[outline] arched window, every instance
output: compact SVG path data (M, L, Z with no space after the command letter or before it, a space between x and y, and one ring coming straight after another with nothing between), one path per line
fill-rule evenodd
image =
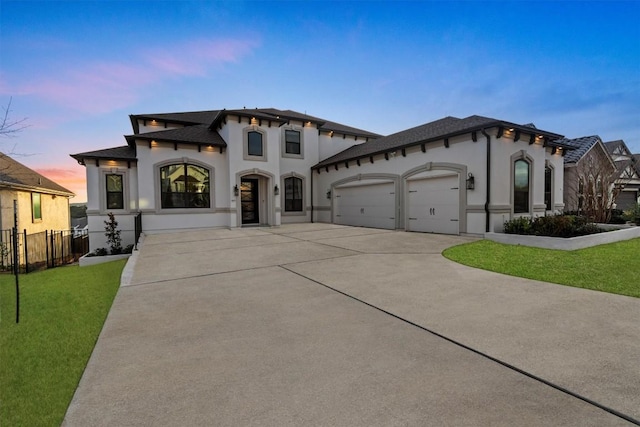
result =
M289 177L284 179L285 199L285 212L299 212L303 211L303 183L302 179L295 177Z
M545 189L544 198L546 210L553 210L552 201L552 188L553 172L551 167L547 166L545 168Z
M161 208L210 208L210 175L209 170L203 167L191 164L183 163L179 163L164 166L160 168Z
M247 154L250 156L263 156L263 141L262 134L256 131L249 131L247 134Z
M530 212L529 204L530 182L530 163L521 159L514 162L514 213L526 213Z

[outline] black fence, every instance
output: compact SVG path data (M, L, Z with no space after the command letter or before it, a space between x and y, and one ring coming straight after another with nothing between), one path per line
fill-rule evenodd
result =
M135 235L134 238L134 248L137 250L138 241L141 235L142 231L142 214L141 212L136 215L135 219L134 230Z
M17 233L18 263L20 273L28 273L33 271L65 265L76 261L89 251L89 238L86 230L81 231L69 230L56 231L52 230L28 235L25 229L23 232ZM0 230L0 271L13 271L14 257L14 235L13 230Z

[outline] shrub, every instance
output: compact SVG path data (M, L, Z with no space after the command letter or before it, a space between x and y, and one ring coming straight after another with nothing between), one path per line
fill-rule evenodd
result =
M123 254L131 254L133 251L134 245L132 244L130 244L126 246L122 251Z
M554 237L561 237L565 238L598 233L603 231L593 223L589 222L585 217L573 215L555 215L532 218L526 217L518 217L504 223L504 233L511 234L532 235Z
M625 219L623 210L615 209L612 212L611 218L609 221L610 224L625 224L627 220Z
M117 229L118 223L115 219L114 215L111 211L108 215L108 220L104 221L105 227L105 235L107 238L107 242L110 247L110 253L115 255L116 254L120 254L122 251L122 241L120 235L121 231Z
M628 210L624 212L623 217L626 220L635 223L635 224L640 226L640 203L637 203L635 206Z

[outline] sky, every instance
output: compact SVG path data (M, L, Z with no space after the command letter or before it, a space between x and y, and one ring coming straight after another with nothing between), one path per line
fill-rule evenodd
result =
M218 1L0 1L0 106L6 108L11 100L9 116L29 126L9 138L0 136L0 150L77 194L72 203L86 202L85 171L69 154L127 145L123 135L132 134L129 114L266 107L294 110L381 134L389 134L448 116L463 118L475 114L521 124L534 123L538 128L573 138L598 134L604 141L623 139L634 154L640 151L640 1L394 1Z

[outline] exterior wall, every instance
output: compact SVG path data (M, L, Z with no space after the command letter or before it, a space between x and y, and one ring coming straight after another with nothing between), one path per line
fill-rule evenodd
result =
M373 165L368 159L361 159L359 167L354 160L349 163L349 168L344 164L338 164L338 170L333 166L314 174L315 192L315 220L322 222L332 222L332 200L326 199L326 194L339 182L360 176L369 180L377 175L396 176L399 183L399 196L397 200L399 212L396 223L397 228L405 230L404 206L407 172L423 166L427 169L438 170L457 170L461 178L461 209L463 216L460 226L460 233L483 234L485 231L485 203L487 199L486 165L487 147L486 139L479 132L477 142L473 142L470 135L450 138L448 148L440 141L427 144L425 154L418 145L407 149L403 157L399 149L386 160L384 155L375 155ZM532 163L531 201L529 215L545 215L544 190L544 172L546 161L553 167L555 174L553 187L554 205L562 205L562 183L564 174L562 170L562 158L560 154L551 155L551 151L543 146L540 140L530 146L528 135L515 143L507 131L500 139L496 138L496 129L492 129L487 132L491 137L491 173L490 231L500 231L504 222L514 216L513 207L513 199L512 157L524 154ZM466 190L465 182L470 172L475 178L475 190Z
M14 222L13 200L18 200L18 230L22 233L25 229L28 234L32 234L42 232L49 230L70 230L70 222L69 198L62 196L56 196L49 194L41 193L41 220L34 220L32 213L32 205L31 192L5 189L0 191L0 228L4 230L13 228Z
M89 162L85 165L87 182L87 219L88 223L90 251L100 248L107 248L106 238L104 234L104 221L108 220L108 213L112 212L118 222L118 228L121 232L122 242L123 247L134 243L134 219L138 212L138 170L135 162L113 161L102 160L97 164L93 162ZM123 174L124 209L107 209L106 196L106 174Z
M491 214L490 219L490 231L502 231L504 222L516 216L526 215L535 216L541 216L552 212L546 210L544 197L545 167L548 162L553 168L555 174L552 190L554 207L563 207L563 176L562 158L561 153L551 154L551 148L543 146L543 142L537 139L533 144L529 144L529 135L522 135L520 141L514 142L514 136L506 130L501 138L497 138L496 132L494 128L490 133L492 142L491 153L491 179L492 185L489 209ZM528 214L515 214L513 206L513 162L518 158L526 158L531 164L530 204Z
M229 226L229 191L226 153L221 153L216 147L202 147L201 151L194 145L179 145L176 150L173 144L153 142L150 147L148 142L139 142L137 146L138 196L139 209L142 213L143 228L146 233L160 232L169 230ZM171 162L182 163L192 163L210 168L211 194L211 207L207 209L184 208L162 209L160 201L159 168L163 165Z

